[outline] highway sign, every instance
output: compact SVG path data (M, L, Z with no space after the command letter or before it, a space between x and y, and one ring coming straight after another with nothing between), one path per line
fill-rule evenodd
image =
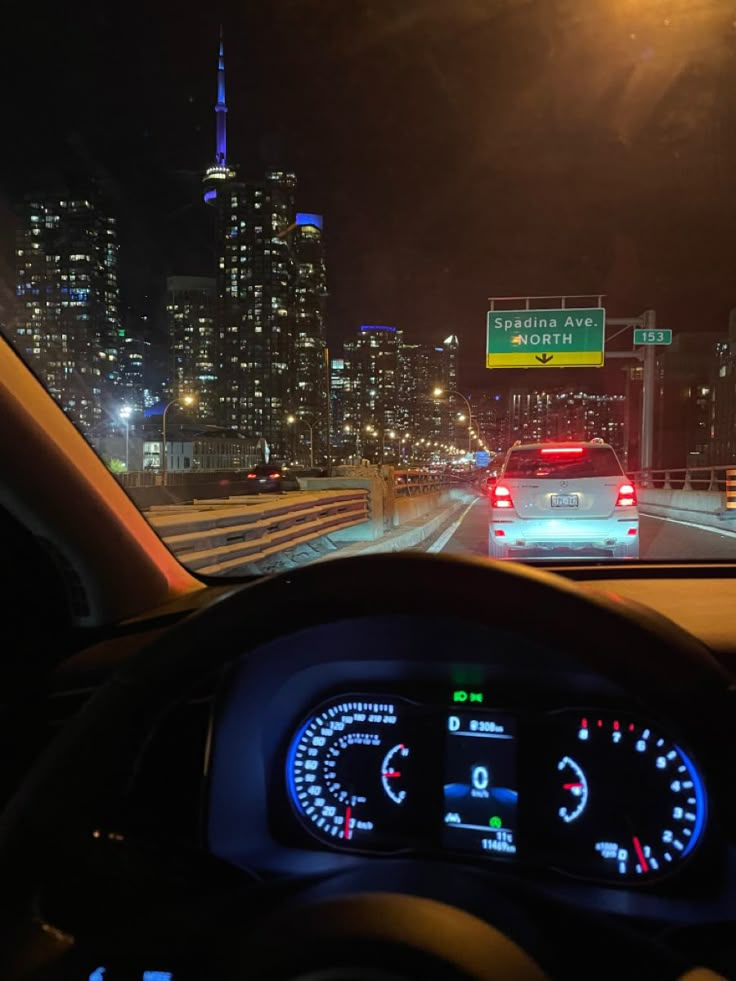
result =
M634 345L671 345L673 333L671 329L634 329Z
M484 468L489 466L490 462L490 456L489 452L485 451L477 451L475 455L475 463L476 467L480 468Z
M493 310L488 312L486 363L487 368L545 368L568 367L602 367L604 363L605 321L605 309L601 307L587 308L562 308L539 310Z

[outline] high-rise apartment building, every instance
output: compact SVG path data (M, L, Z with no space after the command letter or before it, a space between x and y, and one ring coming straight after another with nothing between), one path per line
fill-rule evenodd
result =
M131 409L133 414L142 414L145 407L144 401L146 348L150 348L150 342L146 342L141 334L130 335L127 331L120 346L120 401L127 407Z
M364 430L369 426L379 433L396 429L398 421L399 368L400 333L394 326L364 325L359 328L352 357L352 368L360 421Z
M549 438L550 427L549 414L552 402L552 393L521 389L512 389L508 396L507 421L507 445L511 445L518 440L525 443L542 441Z
M458 421L453 414L453 403L462 401L452 395L457 385L458 338L452 336L440 344L406 342L401 331L389 326L363 325L354 339L343 344L343 357L333 359L331 366L331 396L333 445L342 455L395 460L417 447L420 440L449 445L451 432L466 433L468 420Z
M116 222L90 194L48 194L28 196L20 210L16 236L16 311L10 327L11 338L23 356L33 365L49 391L82 429L87 433L106 416L113 418L120 395L122 345L125 335L121 327L118 279L118 248Z
M445 441L450 430L450 401L453 397L447 394L453 390L457 375L451 369L448 346L422 343L401 343L399 351L399 365L398 424L401 432L410 433L414 442L421 438L436 441ZM433 394L439 387L443 393L439 398Z
M597 394L577 390L561 389L549 391L522 390L517 389L509 393L506 423L506 445L511 445L517 440L524 442L563 441L581 441L600 438L611 444L622 459L625 454L625 396L618 394ZM491 435L483 433L487 440Z
M192 413L202 420L216 418L218 411L218 373L219 347L215 318L216 284L213 278L186 276L168 277L166 304L169 346L169 388L173 398L187 393L194 395L196 400Z
M553 393L548 414L548 434L546 438L561 441L575 441L599 438L612 445L621 459L624 455L625 439L625 416L624 409L625 397L621 394L596 394L570 390Z
M323 237L323 220L321 214L297 213L294 227L289 235L292 257L295 264L295 317L294 340L295 375L291 409L294 415L304 422L295 424L295 439L303 453L313 438L315 463L326 462L328 445L329 405L329 369L327 360L326 322L325 309L327 290L326 264Z
M712 418L707 463L717 466L732 463L736 458L736 311L731 311L728 336L716 344L716 369L713 384Z

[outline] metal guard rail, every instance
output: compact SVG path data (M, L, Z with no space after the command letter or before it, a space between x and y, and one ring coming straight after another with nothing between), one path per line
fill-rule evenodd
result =
M722 491L736 484L736 463L730 465L716 466L652 469L629 472L629 475L641 489L691 490Z
M320 492L304 492L275 496L273 500L265 501L261 498L241 497L210 501L199 501L190 506L166 506L152 509L145 515L168 546L186 567L206 575L225 575L234 573L270 557L328 534L366 521L370 517L367 491L358 489Z
M438 492L447 488L457 486L462 483L462 479L455 475L444 473L438 473L417 469L394 471L394 492L397 497L431 493Z

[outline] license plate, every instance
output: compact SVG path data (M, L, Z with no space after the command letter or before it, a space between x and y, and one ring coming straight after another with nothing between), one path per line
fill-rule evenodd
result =
M551 495L551 504L552 508L577 508L579 505L579 495L575 494L568 494L564 495Z

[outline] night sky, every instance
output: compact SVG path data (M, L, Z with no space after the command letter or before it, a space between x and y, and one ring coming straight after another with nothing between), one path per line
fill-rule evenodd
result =
M214 153L215 64L219 21L224 23L227 64L229 155L242 176L259 176L270 163L294 168L299 178L298 208L325 214L330 284L329 329L332 346L362 323L392 323L415 339L461 336L465 383L491 385L483 363L486 298L492 294L605 293L613 316L657 308L658 326L699 331L724 329L736 300L736 5L717 0L275 0L236 3L140 4L54 5L14 4L3 12L3 56L0 68L0 232L4 237L0 278L13 282L10 206L24 192L72 177L96 176L104 181L121 221L124 299L139 310L155 303L168 273L209 274L213 256L199 179Z

